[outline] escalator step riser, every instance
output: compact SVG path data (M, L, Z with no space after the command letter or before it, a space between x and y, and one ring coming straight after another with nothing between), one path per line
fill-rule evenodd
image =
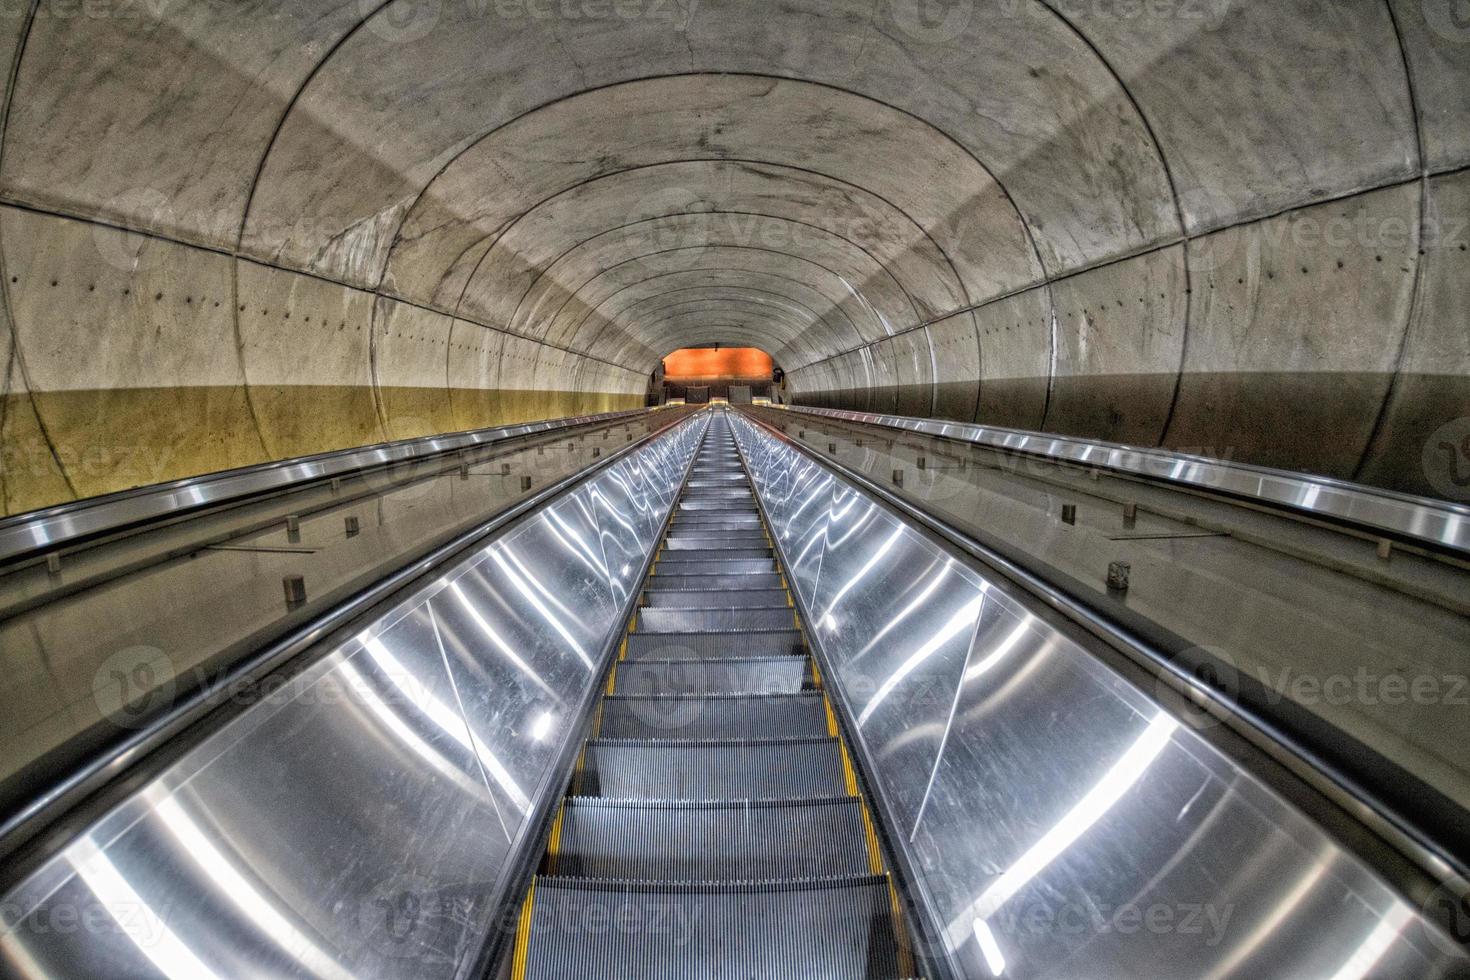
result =
M591 800L571 800L564 812L555 870L558 876L655 881L767 880L868 875L871 871L859 800L843 799L814 802L733 806L631 806Z
M729 658L744 659L756 657L800 656L806 652L801 634L795 630L746 633L701 634L651 634L635 633L628 636L627 661L650 660L692 660Z
M695 575L718 574L743 574L756 573L769 574L778 572L773 558L757 559L730 559L720 560L692 559L676 554L672 557L666 552L659 560L656 569L656 575L660 577L665 575L684 577Z
M671 534L665 541L666 550L684 551L704 549L723 552L732 549L757 549L766 548L770 546L763 532L755 531L741 531L724 534L687 533Z
M820 737L828 734L826 712L819 694L790 696L720 697L609 697L603 705L599 735L606 738L718 739L753 738L775 733L792 737Z
M750 497L743 499L709 499L681 500L679 505L681 510L688 511L704 511L757 513Z
M835 740L803 741L749 745L670 745L651 743L612 743L593 740L588 743L578 791L582 795L620 799L709 801L784 800L840 796L846 793L840 754Z
M623 661L617 668L615 693L623 695L792 694L812 689L813 683L806 657L779 657L774 659L672 659L665 661L646 659Z
M770 559L774 556L771 546L763 547L727 547L698 549L676 548L664 548L662 560L676 561L704 561Z
M770 607L786 604L787 596L785 589L769 590L728 590L671 592L667 591L651 591L646 593L646 608L678 608L693 609Z
M750 574L681 576L671 575L650 577L644 587L650 594L666 591L733 591L783 589L783 581L778 573L748 573Z
M763 528L758 514L740 515L703 514L693 512L679 515L670 523L673 530L693 530L710 532L724 530L746 530Z
M685 493L682 499L686 501L737 500L752 501L753 497L751 491L748 487L729 487L727 488L707 488L690 491Z
M590 977L637 977L641 980L749 980L753 978L819 978L838 980L898 977L899 969L886 880L877 877L854 884L821 883L805 888L710 890L691 886L684 894L668 888L635 892L615 884L538 878L534 916L528 945L526 980L585 980Z
M672 632L734 632L752 630L790 629L796 627L794 610L788 607L772 609L746 609L736 610L720 609L704 610L643 608L638 611L636 631L647 633Z

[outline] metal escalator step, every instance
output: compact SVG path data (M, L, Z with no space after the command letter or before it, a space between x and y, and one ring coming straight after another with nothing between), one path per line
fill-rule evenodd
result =
M774 553L769 545L761 547L731 547L695 549L664 548L660 560L673 562L690 561L690 562L749 559L772 558Z
M687 500L709 500L736 499L747 500L752 499L752 490L747 486L738 485L734 486L711 488L702 488L685 492L682 499Z
M651 576L645 583L645 591L650 593L668 591L707 591L711 590L732 591L783 589L782 578L777 572L764 573L692 575L688 576L672 575Z
M611 695L603 701L599 738L720 739L751 737L773 732L789 736L822 736L828 734L826 710L820 693L794 695L648 696Z
M660 660L648 658L623 661L617 665L615 693L628 695L711 694L767 694L796 693L812 689L815 685L808 658L781 655L763 658L675 659Z
M671 523L671 528L681 530L710 531L736 529L762 528L759 514L755 512L747 514L724 514L717 512L691 512L677 515Z
M744 980L773 978L841 980L887 980L901 975L887 878L881 875L863 877L717 885L661 883L635 885L626 882L554 877L537 877L526 954L525 980L582 980L607 977L637 977L641 980Z
M579 795L628 799L706 801L785 800L848 795L837 739L830 738L753 741L735 740L698 743L594 739L588 741L577 785Z
M754 529L708 533L673 529L665 540L665 550L698 550L703 549L725 551L734 548L764 548L770 546L763 529Z
M682 511L734 511L756 513L752 498L748 497L738 499L706 498L681 500L679 506Z
M657 634L633 633L628 636L627 663L642 660L694 660L728 658L742 659L796 656L806 652L800 631L792 629L733 633L669 633Z
M645 592L646 608L684 608L688 609L773 607L787 604L787 593L783 588L765 590L754 590L672 591L659 590Z
M797 627L793 608L783 606L779 608L734 609L674 609L642 608L637 611L636 631L648 633L671 632L733 632L768 629L788 629Z
M654 881L747 881L868 875L872 872L859 799L852 798L731 804L652 803L572 797L566 801L554 868L557 876Z
M655 569L655 577L719 574L773 573L777 571L773 557L749 559L692 559L682 554L665 552L659 559Z

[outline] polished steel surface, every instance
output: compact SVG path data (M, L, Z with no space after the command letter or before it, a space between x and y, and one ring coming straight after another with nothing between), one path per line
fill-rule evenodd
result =
M815 460L742 417L733 426L821 653L826 681L839 695L857 750L889 820L889 842L905 854L917 905L931 915L940 957L972 977L1302 976L1344 978L1470 976L1465 950L1303 813L1036 612L1014 587L974 569Z
M1453 503L1403 494L1321 476L1273 469L1159 449L1142 448L1055 434L932 419L795 406L790 411L897 429L970 443L1010 453L1031 455L1074 465L1109 470L1236 496L1328 520L1349 523L1470 556L1470 508Z
M371 468L400 463L448 452L484 447L529 435L644 414L645 409L538 421L366 446L209 474L68 503L0 520L0 562L7 562L30 553L62 546L73 540L160 517Z
M544 813L561 786L553 785L554 761L581 729L583 712L620 634L633 592L707 421L696 417L653 439L474 551L230 720L93 824L0 900L0 966L7 975L30 977L437 977L461 976L499 921L494 919Z

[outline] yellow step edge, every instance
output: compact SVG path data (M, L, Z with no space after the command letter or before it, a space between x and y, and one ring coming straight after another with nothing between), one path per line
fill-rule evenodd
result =
M533 877L525 898L517 928L511 975L512 980L524 980L527 968L529 940L534 908L535 878Z
M547 847L547 862L548 874L556 874L564 818L566 809L565 800L562 801L553 824Z

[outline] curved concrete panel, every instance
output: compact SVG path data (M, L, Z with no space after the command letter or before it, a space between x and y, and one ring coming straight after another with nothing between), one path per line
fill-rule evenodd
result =
M787 372L787 394L800 402L948 417L1206 451L1439 495L1459 493L1442 449L1466 411L1465 274L1470 146L1470 26L1456 1L1086 4L1039 0L934 5L834 0L565 6L516 3L141 4L128 15L44 2L0 19L0 230L4 280L0 485L8 512L172 476L383 439L642 403L660 356L690 342L746 343L767 349Z
M1186 354L1177 407L1164 444L1174 447L1204 449L1246 461L1350 477L1362 458L1388 392L1408 322L1418 263L1418 186L1406 185L1300 211L1191 242L1191 264L1198 268Z

